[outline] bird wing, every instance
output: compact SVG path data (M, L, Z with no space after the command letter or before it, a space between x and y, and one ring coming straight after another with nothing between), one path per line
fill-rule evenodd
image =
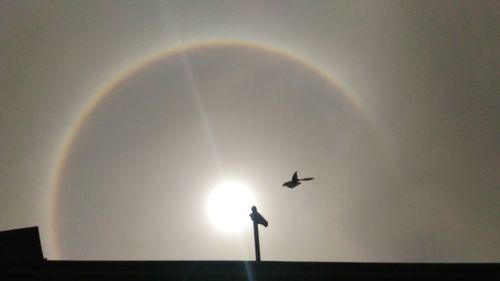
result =
M309 178L303 178L299 180L305 181L309 181L315 179L312 177L307 177Z
M297 173L296 171L293 175L292 180L293 181L295 182L299 180L298 179Z

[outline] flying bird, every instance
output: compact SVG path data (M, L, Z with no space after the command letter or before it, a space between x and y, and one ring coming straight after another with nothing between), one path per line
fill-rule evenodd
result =
M294 188L302 183L300 182L302 181L309 181L314 179L315 178L311 177L299 179L297 175L297 172L295 172L292 177L292 180L284 183L283 186L285 186L289 188Z

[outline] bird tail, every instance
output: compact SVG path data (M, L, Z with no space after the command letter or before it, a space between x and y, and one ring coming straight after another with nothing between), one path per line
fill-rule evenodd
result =
M302 181L309 181L315 179L312 177L307 177L309 178L305 178L299 179Z

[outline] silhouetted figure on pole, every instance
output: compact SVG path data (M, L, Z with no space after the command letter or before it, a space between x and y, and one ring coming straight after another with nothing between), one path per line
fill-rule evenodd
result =
M256 261L261 261L260 256L260 248L259 239L258 228L258 224L261 224L266 227L268 226L268 222L267 221L261 214L257 212L257 208L254 206L252 206L251 211L252 209L252 214L251 212L250 216L253 222L254 235L255 247L256 257Z
M314 179L315 178L311 177L299 179L297 175L297 172L295 172L292 177L292 180L284 183L283 186L285 186L289 188L294 188L302 183L300 182L302 181L309 181Z

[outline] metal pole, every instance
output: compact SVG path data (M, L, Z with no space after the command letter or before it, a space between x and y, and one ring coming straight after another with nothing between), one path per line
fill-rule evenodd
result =
M256 261L259 262L261 261L260 254L259 234L258 231L258 225L256 221L253 221L254 237L255 245L255 249Z
M257 208L254 206L252 206L251 211L252 209L252 214L251 212L250 216L253 222L254 235L255 249L256 257L256 261L259 262L261 261L260 254L259 234L258 231L258 224L262 224L266 227L268 226L268 222L267 221L262 215L257 212Z

